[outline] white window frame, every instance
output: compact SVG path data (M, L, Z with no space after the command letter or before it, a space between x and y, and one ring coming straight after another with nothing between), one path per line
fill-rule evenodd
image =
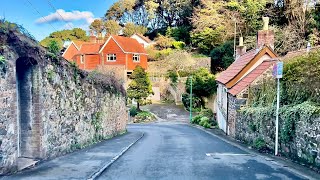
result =
M80 63L83 64L84 64L84 55L80 55Z
M133 54L133 58L132 56L133 62L140 62L140 54Z
M107 54L106 56L107 62L115 62L116 60L116 54Z

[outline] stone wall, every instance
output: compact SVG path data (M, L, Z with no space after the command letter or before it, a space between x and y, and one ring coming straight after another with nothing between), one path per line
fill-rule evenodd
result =
M302 116L297 117L295 113L291 115L299 119L297 119L290 121L290 118L286 117L280 115L279 122L279 152L281 155L302 163L311 165L319 170L320 168L320 119L319 115L311 116L310 120ZM236 139L244 142L249 144L253 144L259 138L264 140L268 149L272 152L274 152L275 140L275 112L274 108L266 107L260 108L250 108L238 113L236 121ZM287 128L291 129L291 136L290 141L286 142L284 139L282 134L286 131ZM288 127L288 122L293 122L295 124L291 127ZM280 113L284 110L280 109Z
M114 78L95 73L88 73L80 70L74 65L61 58L48 54L45 49L39 47L37 42L27 37L16 31L12 31L8 30L7 32L0 31L0 55L5 58L5 62L0 64L0 174L15 171L20 157L34 159L46 159L62 155L118 134L125 132L126 128L127 116L125 93L124 89Z

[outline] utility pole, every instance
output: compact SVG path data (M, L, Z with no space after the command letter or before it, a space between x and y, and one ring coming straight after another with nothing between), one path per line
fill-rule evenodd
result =
M237 25L236 20L237 19L233 18L234 22L234 56L233 54L234 58L235 60L236 58L236 33Z
M192 105L193 107L192 98L192 87L193 89L192 85L193 87L192 76L190 76L190 99L189 97L190 101L190 124L192 121Z

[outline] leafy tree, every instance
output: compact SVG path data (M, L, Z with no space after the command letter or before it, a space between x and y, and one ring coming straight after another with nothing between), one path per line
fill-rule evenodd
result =
M157 47L159 47L161 49L169 48L173 45L174 39L170 37L164 36L162 35L160 33L156 39L156 43Z
M208 70L204 68L201 68L195 72L192 77L192 84L193 82L192 90L193 94L198 97L208 97L216 92L216 85L215 76L208 71ZM186 90L189 94L190 92L190 81L191 81L190 77L189 77L186 82Z
M121 26L114 20L108 20L104 23L105 29L107 34L116 35L118 35L120 30L121 30Z
M83 30L79 28L75 28L71 30L65 30L52 32L49 36L44 39L40 41L40 44L45 47L48 47L51 41L56 41L58 44L60 49L62 48L63 42L63 41L74 40L79 40L86 41L90 38L86 35L86 31Z
M190 33L191 27L183 26L179 27L172 27L174 28L169 27L166 32L166 36L174 38L177 41L182 41L186 43L187 44L191 43L190 42Z
M234 45L232 41L228 41L223 44L213 49L210 54L211 60L211 71L214 73L224 70L231 65L234 60L233 53L234 55L234 51L233 47Z
M58 55L58 53L59 53L61 49L57 41L53 40L52 39L48 45L48 48L49 52L53 53L54 55Z
M91 24L91 25L88 27L96 33L96 35L98 35L104 31L104 26L103 21L99 19L95 19Z
M151 83L148 76L146 72L141 66L137 66L134 70L131 76L132 81L129 85L127 92L129 98L134 99L137 101L137 110L140 111L140 105L149 95L153 94L152 87Z
M137 25L133 24L135 23L130 22L126 24L124 28L123 32L125 36L129 37L136 33L144 35L142 34L145 34L147 32L147 28L143 26Z
M171 54L165 58L165 61L168 67L167 68L167 69L172 71L175 72L178 77L179 79L180 77L180 73L181 71L185 71L192 68L190 67L194 66L195 62L195 61L189 53L185 51L176 51L176 52Z

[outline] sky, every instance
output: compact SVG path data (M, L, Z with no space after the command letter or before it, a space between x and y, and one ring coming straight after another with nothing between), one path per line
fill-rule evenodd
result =
M87 30L91 22L95 19L103 17L107 10L116 0L1 0L0 9L0 19L4 18L8 21L22 25L26 29L39 41L47 37L50 33L58 30L69 29L78 27Z

